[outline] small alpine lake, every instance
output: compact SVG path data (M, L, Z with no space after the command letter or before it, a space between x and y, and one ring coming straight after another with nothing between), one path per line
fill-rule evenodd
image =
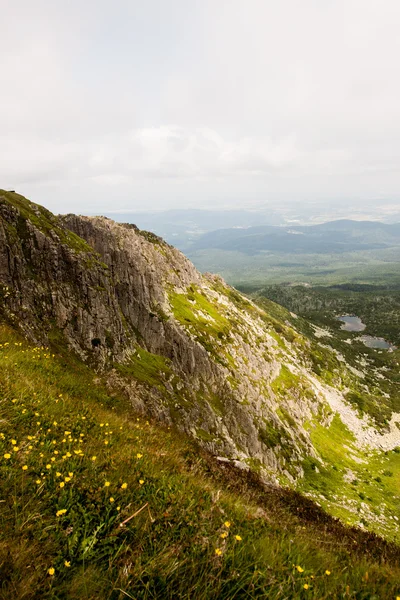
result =
M341 329L347 331L356 332L363 331L366 327L359 317L352 315L344 315L339 317L338 316L338 320L342 321Z
M341 329L345 331L354 332L360 332L365 330L366 326L358 316L352 315L343 315L336 318L342 322ZM363 335L355 339L362 341L367 347L377 349L393 350L397 348L395 346L383 338L367 335Z

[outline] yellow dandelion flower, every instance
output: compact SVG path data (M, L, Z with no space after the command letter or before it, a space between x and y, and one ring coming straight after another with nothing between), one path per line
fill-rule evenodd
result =
M310 589L309 588L309 585L308 584L304 584L303 588L306 590Z
M118 511L120 511L121 507L119 506L117 506L116 509Z
M61 509L57 511L56 514L57 517L64 515L67 511L66 509Z
M52 576L55 574L55 569L52 567L48 569L48 573L51 577Z
M22 465L22 470L26 471L28 468L27 464L26 466L25 464L23 467Z
M305 572L304 571L304 570L301 566L297 565L296 568L299 573Z
M59 477L63 474L61 472L56 472L56 477Z
M65 560L64 562L64 566L68 568L72 565L71 564L70 561Z
M14 446L13 449L14 452L18 452L19 451L19 447L18 446Z
M62 488L66 485L65 484L64 482L60 482L59 487Z
M139 482L140 485L143 485L144 484L144 480L140 479Z
M238 541L241 541L242 539L243 538L239 535L235 535L235 539Z
M107 441L106 439L104 442L105 445L108 445L109 443L108 439Z
M103 427L104 425L104 423L100 423L100 427Z
M9 453L5 453L4 456L5 459L9 459L11 458L11 454Z
M73 472L69 472L68 474L71 479L73 476Z
M41 481L40 479L37 479L35 483L38 485L40 485Z
M54 462L55 462L56 458L55 457L51 457L51 461Z
M66 482L68 482L72 479L71 478L67 476L67 477L64 478L65 483Z
M97 457L98 456L92 456L91 459L92 461L96 461Z
M229 521L225 521L224 524L225 527L230 528L231 524Z
M113 503L115 501L113 497L110 497L109 501L111 502L109 503Z
M109 487L110 486L110 482L108 481L107 480L104 484L105 487Z
M220 548L216 548L215 550L215 554L218 556L220 556L222 554L222 550Z
M46 467L47 469L51 469L52 465L51 464L47 464Z
M18 442L14 439L12 439L11 442L12 445L16 445L17 443Z
M329 576L331 573L331 571L327 570L326 569L325 574Z
M143 455L141 453L137 453L136 458L140 459L140 457L141 459Z
M223 540L224 539L228 536L228 533L226 532L224 532L220 534L220 536Z
M125 481L123 484L122 482L121 489L126 489L127 488L127 484Z

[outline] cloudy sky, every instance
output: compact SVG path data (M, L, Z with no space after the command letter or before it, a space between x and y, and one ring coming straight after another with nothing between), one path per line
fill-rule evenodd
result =
M165 0L0 0L2 31L0 38L0 188L15 189L56 212L94 212L148 208L253 206L284 202L367 202L400 204L400 1L394 0Z

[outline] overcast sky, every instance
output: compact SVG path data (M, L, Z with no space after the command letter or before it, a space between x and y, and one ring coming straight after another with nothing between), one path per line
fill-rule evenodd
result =
M150 208L251 206L290 201L348 201L400 204L400 0L59 0L0 0L2 31L0 38L0 187L16 190L56 212L94 212Z

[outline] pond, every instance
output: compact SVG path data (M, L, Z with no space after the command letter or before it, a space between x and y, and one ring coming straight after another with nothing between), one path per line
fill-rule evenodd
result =
M344 323L341 327L342 330L349 331L357 332L362 331L366 328L366 326L359 317L352 315L344 315L337 318Z
M370 336L366 335L364 335L357 338L360 340L367 346L370 348L383 349L389 349L393 350L397 347L393 345L387 341L383 338Z

